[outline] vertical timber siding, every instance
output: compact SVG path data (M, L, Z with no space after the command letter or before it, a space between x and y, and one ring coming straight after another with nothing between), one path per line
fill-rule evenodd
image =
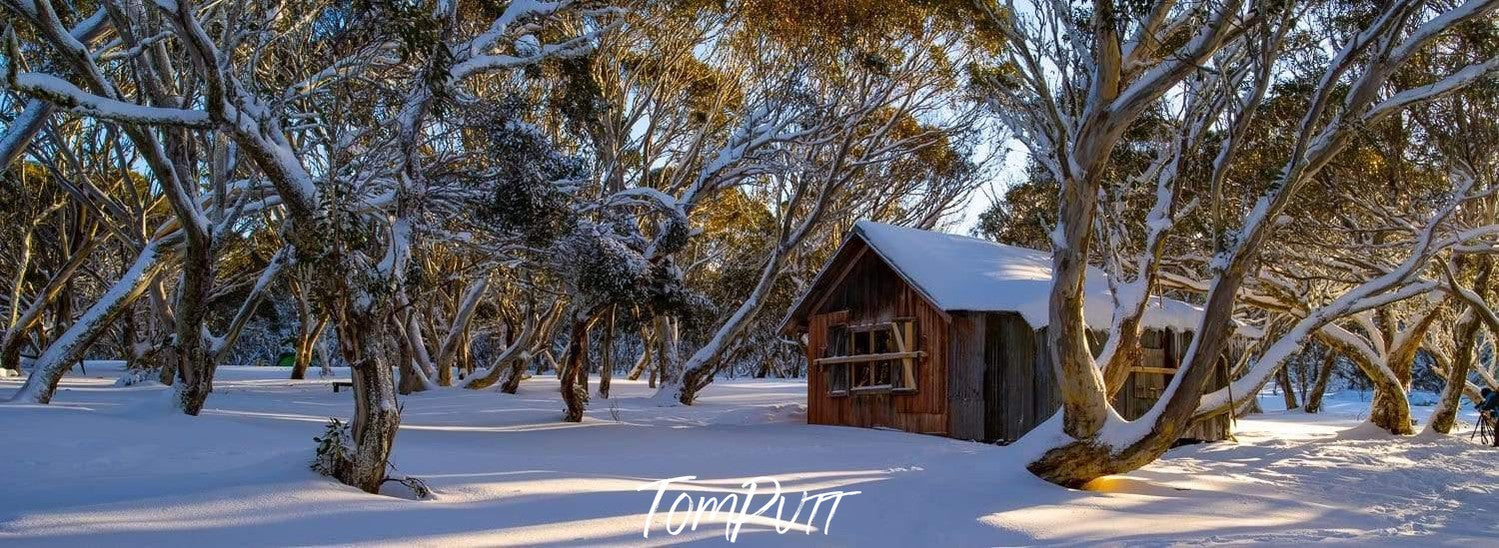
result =
M984 342L986 333L985 324L986 314L958 313L952 317L948 357L950 375L947 381L951 437L963 439L984 439L986 431L985 418L985 377Z
M1060 407L1060 398L1050 358L1044 329L1033 329L1018 313L987 313L984 350L985 374L985 439L993 441L1014 441L1041 423L1049 419Z
M1036 375L1036 398L1033 405L1035 419L1031 427L1050 419L1061 407L1060 389L1057 380L1057 371L1052 361L1047 345L1046 329L1032 331L1033 346L1036 350L1034 359Z
M817 296L823 301L812 309L808 322L808 423L815 424L894 428L911 432L945 435L949 434L947 408L947 322L943 313L932 306L873 253L856 253L850 264L834 266L843 277L841 282L825 288L826 294ZM814 360L824 356L827 344L827 330L831 325L887 322L899 318L912 318L915 323L917 349L927 354L917 362L917 391L913 394L854 394L830 397L822 368L812 364Z
M1163 389L1172 382L1173 374L1135 372L1130 374L1111 402L1122 417L1131 421L1141 417L1155 405L1159 398L1143 396L1144 392L1153 389ZM1192 424L1181 434L1183 439L1206 441L1221 441L1231 437L1229 415L1221 414L1210 419ZM1165 367L1179 368L1193 337L1191 332L1146 330L1147 333L1156 332L1165 339ZM1208 377L1204 393L1226 386L1224 368L1229 364L1229 355L1221 356L1213 365L1214 369Z

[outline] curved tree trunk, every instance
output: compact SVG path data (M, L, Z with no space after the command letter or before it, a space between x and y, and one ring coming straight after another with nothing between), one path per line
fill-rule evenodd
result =
M212 381L217 363L202 335L207 319L207 309L213 278L213 260L211 243L207 241L207 235L189 236L182 262L182 283L178 293L175 308L177 321L174 342L177 367L184 382L176 385L177 406L186 414L195 416L199 414L212 388Z
M13 305L9 326L0 337L0 368L20 372L19 358L22 347L25 343L27 333L41 325L41 319L49 304L55 301L92 253L95 248L111 238L107 235L89 238L80 249L75 251L64 266L51 276L46 286L41 289L23 312ZM11 303L19 303L19 283L12 294Z
M397 392L402 395L407 395L420 390L423 384L414 365L409 343L402 333L399 325L393 324L390 329L397 335L393 337L397 349L396 360L398 372L397 387Z
M657 388L656 397L664 397L670 399L674 393L662 389L675 378L676 368L673 364L677 358L676 349L676 332L670 318L665 316L656 316L653 321L654 325L653 329L654 333L653 343L646 348L646 352L653 352L654 354L650 361L648 388Z
M154 343L156 347L150 356L151 367L158 371L159 382L166 386L174 386L179 379L178 360L176 356L176 346L170 343L176 326L175 311L167 293L165 276L158 276L148 288L148 295L156 339Z
M641 328L640 338L642 346L642 351L636 362L627 375L628 380L635 381L639 379L647 370L651 370L651 362L653 354L653 348L654 342L652 333L644 327ZM651 378L650 387L654 388L654 373L649 377Z
M390 451L400 423L400 408L397 402L389 357L393 354L386 344L377 327L383 324L371 312L351 310L352 306L344 304L344 312L338 321L338 337L341 353L351 370L355 403L352 431L355 451L345 477L337 478L342 482L361 489L368 493L377 493L384 480Z
M469 389L485 389L497 383L505 373L509 373L501 389L507 393L514 394L523 375L525 366L530 360L531 354L523 349L529 345L528 339L524 337L511 344L491 366L470 376L461 387Z
M14 328L7 330L0 339L0 368L12 371L18 375L21 371L20 362L21 351L26 339L26 332L19 329Z
M659 384L673 382L681 375L679 347L680 337L678 319L670 317L662 316L658 318L657 355L655 359L656 367L656 379Z
M328 316L319 316L310 328L303 322L299 327L295 351L295 359L290 378L294 380L300 380L305 379L308 370L317 344L328 323ZM311 318L306 318L304 322L311 320Z
M514 356L508 369L508 375L501 386L501 393L515 394L528 366L537 354L545 355L549 346L556 323L561 318L564 305L561 299L553 302L543 314L533 322L529 319L511 348L518 352ZM489 374L497 374L503 370L504 360L498 360ZM531 318L529 308L526 317Z
M147 360L158 373L158 381L165 386L175 386L180 378L179 364L180 360L177 356L177 349L168 338L163 340L153 351L147 354Z
M1371 362L1369 357L1363 353L1347 347L1337 337L1323 337L1322 341L1338 353L1348 357L1365 375L1372 383L1374 390L1374 397L1371 403L1369 421L1387 432L1400 435L1413 433L1409 403L1405 393L1406 387L1396 378L1392 378L1388 368Z
M488 277L482 277L477 281L468 287L455 304L451 320L440 338L434 323L429 322L429 329L432 333L437 345L437 353L433 360L434 364L438 370L438 385L445 386L452 386L452 371L455 366L460 367L468 374L461 376L465 379L473 373L472 363L468 354L471 342L470 325L480 302L488 287Z
M1394 387L1388 386L1384 383L1376 383L1373 400L1371 404L1369 422L1392 434L1406 435L1414 433L1409 402L1403 387Z
M1276 376L1276 381L1282 393L1286 410L1292 410L1300 408L1294 388L1290 380L1289 369L1282 366Z
M1469 309L1454 338L1455 348L1453 357L1445 375L1446 383L1429 421L1428 430L1444 434L1450 433L1456 422L1456 415L1461 405L1461 399L1468 386L1467 378L1475 362L1479 332L1484 323L1481 319L1483 313L1470 301ZM1481 298L1488 291L1493 270L1493 260L1486 256L1481 258L1481 262L1474 286L1482 293L1476 293L1461 287L1450 265L1445 270L1449 284L1458 290L1463 298Z
M504 372L510 369L515 362L524 363L522 360L514 360L509 363L498 364L484 371L477 372L469 377L462 386L465 388L478 390L488 388L499 382L500 379Z
M408 312L404 321L397 327L401 330L398 334L404 337L404 343L415 362L411 366L417 369L413 372L422 378L421 386L415 389L421 391L438 386L438 378L440 374L433 360L428 352L418 319L419 314L412 312Z
M464 332L461 338L461 342L456 351L456 365L461 371L460 380L465 379L473 375L475 368L472 353L472 349L473 337L470 329L465 327Z
M563 420L567 422L580 422L588 399L587 391L581 383L586 370L586 355L588 347L588 328L590 321L590 315L580 311L571 320L570 335L568 345L558 373L561 395L566 407Z
M1475 360L1475 345L1481 322L1474 317L1460 325L1458 335L1455 341L1456 348L1452 363L1447 375L1447 381L1438 399L1438 403L1431 416L1427 428L1432 431L1444 434L1450 433L1456 422L1456 415L1460 408L1468 374Z
M437 377L436 382L438 386L447 387L452 386L453 379L451 362L450 364L440 358L432 360L437 372ZM427 337L417 337L417 344L423 344ZM420 325L416 329L421 330Z
M1335 365L1337 355L1329 348L1325 348L1324 356L1314 384L1306 396L1306 401L1304 409L1305 413L1319 413L1328 383Z
M10 401L46 404L50 402L59 381L74 363L78 362L92 343L109 330L117 316L127 310L130 304L142 294L171 254L154 241L145 245L128 271L75 322L54 341L37 359L32 373Z
M1411 384L1415 358L1426 333L1434 323L1437 316L1437 307L1433 307L1430 311L1409 323L1391 343L1392 348L1386 363L1388 369L1395 374L1394 382L1389 382L1380 375L1370 374L1374 381L1375 394L1371 406L1370 421L1390 433L1406 435L1414 433L1414 424L1409 403L1408 394Z
M531 360L528 356L527 359L519 359L514 361L510 367L507 375L501 387L501 392L508 394L516 394L520 383Z
M689 358L675 383L668 382L662 386L661 391L673 390L676 400L685 405L693 405L699 391L711 383L723 360L725 354L736 340L740 337L763 307L780 273L785 256L795 242L788 244L784 242L773 251L763 267L756 285L744 301L717 330L709 341Z
M469 389L482 389L487 388L498 382L504 372L509 371L510 375L502 389L509 387L508 393L514 394L525 366L529 362L537 333L537 323L528 311L520 333L507 346L488 368L470 375L462 386Z
M1059 348L1053 350L1054 366L1059 378L1072 378L1059 386L1063 393L1063 432L1073 440L1052 449L1027 465L1027 469L1042 479L1064 486L1076 487L1102 476L1130 471L1150 463L1165 453L1194 419L1206 381L1215 370L1233 328L1230 321L1237 294L1253 257L1250 252L1236 254L1219 277L1205 304L1203 318L1188 357L1169 387L1166 398L1135 422L1148 421L1149 428L1116 446L1097 437L1109 416L1102 374L1091 363L1091 356L1072 355ZM1048 330L1057 345L1086 353L1088 347L1082 321L1081 287L1085 258L1081 256L1072 257L1079 263L1069 265L1063 253L1054 269L1069 266L1078 270L1073 277L1058 277L1055 285L1078 284L1070 289L1054 289L1051 298L1052 325ZM1265 231L1251 231L1243 245L1249 250L1256 250ZM1084 371L1064 366L1063 359L1080 360L1089 365ZM1064 327L1058 320L1071 319Z
M309 336L310 325L314 323L314 315L307 290L298 276L287 276L287 287L291 290L298 317L298 328L294 352L300 353L301 349ZM304 367L299 357L294 363L289 379L296 380L305 379L307 367ZM323 315L318 321L326 322L327 315Z
M598 391L600 398L608 400L613 371L613 345L615 332L616 314L616 307L611 306L601 348L602 355Z

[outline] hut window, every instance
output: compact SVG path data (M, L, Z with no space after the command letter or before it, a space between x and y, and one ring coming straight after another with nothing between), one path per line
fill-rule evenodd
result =
M823 353L823 358L845 356L853 343L847 325L831 325L828 331L828 343ZM836 364L823 367L823 372L831 396L842 396L847 395L850 383L848 366L841 364Z
M1147 330L1142 333L1140 342L1141 352L1140 363L1131 368L1134 378L1134 398L1154 402L1161 396L1170 376L1175 374L1177 370L1173 360L1168 359L1170 336L1168 332L1160 330Z
M900 318L893 321L860 325L830 325L824 356L815 362L823 368L830 395L839 396L852 392L882 392L911 393L917 391L915 371L919 360L925 353L916 350L918 340L913 318Z
M831 366L824 368L824 370L829 388L830 395L837 396L847 395L849 388L849 368L845 366Z
M1152 368L1163 368L1168 367L1166 357L1166 338L1163 332L1155 330L1145 330L1141 336L1142 357L1140 365Z

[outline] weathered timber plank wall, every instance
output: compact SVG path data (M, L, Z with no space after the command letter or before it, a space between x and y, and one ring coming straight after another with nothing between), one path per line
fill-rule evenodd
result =
M865 253L846 266L847 272L842 281L828 288L825 295L813 295L822 303L813 309L808 325L808 363L826 354L828 328L833 325L886 322L898 318L914 318L918 349L927 354L917 362L917 391L913 394L853 394L835 397L829 395L824 372L816 366L809 368L808 423L868 427L889 427L917 433L948 434L946 353L947 345L947 324L943 314L931 305L873 253Z
M984 356L986 330L985 325L986 315L979 313L955 313L952 317L948 355L948 362L951 373L947 379L951 437L965 439L984 439L986 431L984 377L986 368Z

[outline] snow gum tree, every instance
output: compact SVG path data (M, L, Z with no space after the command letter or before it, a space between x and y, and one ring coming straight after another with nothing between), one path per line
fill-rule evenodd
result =
M971 108L962 104L957 69L974 50L958 14L972 10L967 4L849 3L816 6L819 13L790 18L796 22L781 26L783 6L764 2L734 2L715 10L642 9L655 25L642 25L613 37L591 60L594 77L568 103L598 114L599 124L580 124L596 150L600 188L608 200L656 204L640 211L651 240L646 257L662 271L693 282L733 268L749 271L727 305L711 313L719 318L657 318L654 322L655 367L663 381L656 398L666 404L690 404L741 345L762 310L785 290L784 267L804 255L808 242L827 241L826 225L838 219L911 217L910 223L931 226L973 188L972 166L942 165L944 154L963 155L962 133L972 123ZM742 264L723 265L720 259L693 260L708 208L741 195L766 204L768 236L756 240L754 253L732 250ZM923 170L896 171L895 160L931 160ZM692 333L695 350L680 354L683 332ZM642 60L635 56L658 51L670 55Z
M1123 421L1108 405L1107 360L1095 360L1088 344L1082 311L1082 290L1103 198L1122 182L1102 177L1124 132L1150 110L1162 106L1179 112L1165 142L1178 141L1204 127L1227 128L1215 137L1217 154L1201 162L1210 181L1220 181L1240 153L1245 132L1253 128L1271 82L1288 67L1281 62L1303 2L1169 2L1127 7L1104 1L1082 6L1043 4L1030 11L992 5L988 15L1005 31L1009 46L985 87L998 111L1060 186L1058 223L1051 234L1055 279L1051 294L1048 333L1063 408L1058 417L1027 436L1039 456L1027 467L1040 478L1074 487L1101 476L1135 469L1159 458L1198 413L1228 409L1227 393L1201 394L1234 326L1232 320L1241 288L1280 218L1309 180L1346 148L1360 127L1376 124L1408 108L1456 92L1499 67L1499 59L1472 55L1456 69L1426 75L1416 84L1391 77L1436 44L1450 39L1454 27L1488 18L1496 2L1474 1L1452 6L1397 2L1350 18L1358 23L1322 46L1325 62L1299 122L1286 128L1296 141L1280 158L1282 167L1266 178L1235 229L1222 218L1210 264L1204 314L1178 373L1154 408L1135 421ZM1159 260L1143 245L1128 288L1116 285L1115 319L1107 337L1116 349L1138 332L1139 298L1147 293ZM1390 291L1426 264L1437 229L1423 230L1403 268L1375 278L1378 292ZM1232 385L1236 394L1249 394L1273 375L1281 359L1267 354ZM1335 312L1344 315L1382 302L1358 302L1372 292L1348 294ZM1158 204L1175 205L1176 197L1158 176L1137 178L1157 186ZM1465 195L1467 187L1458 185L1451 200L1432 216L1434 227ZM1298 339L1324 320L1309 317L1289 333ZM1163 214L1150 226L1170 228L1172 216Z
M879 77L852 78L866 87L831 89L838 79L825 80L827 86L813 96L830 98L808 110L820 118L806 125L805 135L775 147L791 157L789 164L764 178L771 183L758 188L782 197L772 215L777 219L776 232L751 291L683 365L682 375L671 380L657 392L689 406L721 366L723 357L767 302L791 254L803 251L805 242L818 233L829 219L877 216L882 206L920 210L915 216L939 217L952 197L966 195L973 182L971 166L953 166L949 176L926 179L934 200L926 203L881 204L872 181L904 180L920 184L923 178L895 176L903 168L922 167L936 172L953 142L972 120L964 114L927 125L918 121L939 108L942 88L953 82L929 64L936 60L914 55Z
M1461 397L1495 381L1491 345L1499 334L1489 257L1496 249L1493 81L1499 50L1492 38L1497 0L1346 2L1327 0L1219 0L1147 2L783 1L665 2L402 0L67 2L0 0L6 23L0 142L0 369L30 372L15 401L45 404L74 363L108 353L127 359L126 383L161 380L187 415L209 406L217 364L292 355L291 378L305 378L312 361L348 366L354 386L352 419L334 426L317 469L368 492L379 492L401 420L397 394L457 388L515 393L531 367L556 369L562 420L582 421L596 363L603 397L616 363L649 380L660 405L692 405L720 374L801 375L805 348L777 332L777 310L795 300L858 219L945 230L1005 147L1027 147L1026 176L981 223L980 232L1053 254L1048 336L1063 410L1024 440L1036 475L1069 487L1150 463L1194 422L1244 407L1267 382L1292 383L1282 364L1320 361L1317 395L1334 366L1350 366L1376 389L1369 420L1391 434L1412 431L1407 395L1428 357L1449 381L1430 428L1448 432ZM1195 299L1204 309L1183 365L1152 411L1126 422L1109 405L1142 355L1142 318L1153 296ZM1091 265L1105 273L1114 312L1108 326L1084 325L1082 297ZM1259 335L1227 372L1219 359L1234 332ZM1206 378L1224 372L1230 387L1204 394ZM1103 348L1089 348L1089 332L1107 331Z
M180 245L183 280L176 302L173 346L179 350L180 399L186 411L195 414L211 387L214 342L199 331L213 273L214 245L244 205L230 189L270 190L286 219L282 229L296 262L311 271L309 291L336 327L340 354L354 376L353 454L338 479L372 493L380 488L399 421L390 358L395 352L387 326L402 295L423 205L441 198L423 179L423 138L450 101L462 103L469 82L587 48L593 34L608 29L607 21L553 43L533 37L558 17L608 18L610 12L571 3L514 2L499 10L442 2L420 9L401 3L275 5L166 2L145 5L106 3L81 23L81 33L107 20L120 40L101 47L123 49L124 64L100 62L107 57L76 38L49 2L5 2L8 12L29 23L69 66L55 74L22 71L19 62L8 63L7 86L75 114L120 125L161 185L177 219L167 242L152 241L127 276L75 326L80 335L51 345L21 396L44 401L59 376L144 287L173 245ZM230 166L206 183L193 177L194 139L229 149ZM241 163L249 176L241 186L227 181ZM145 74L143 86L123 86L115 81ZM373 79L392 83L378 88L356 85ZM166 74L180 75L188 84L162 81ZM390 90L401 90L405 97L379 97Z
M174 353L185 372L203 370L207 351L200 331L202 307L196 304L205 301L212 282L213 224L189 186L190 147L185 136L168 132L157 133L148 128L128 124L123 130L155 174L178 223L171 235L181 239L183 276L181 305L186 302L172 344L183 351ZM144 246L136 267L125 280L92 308L89 313L43 355L38 366L16 399L46 403L65 369L138 297L164 259L173 253L159 245ZM90 48L78 39L96 34L93 28L105 24L104 10L70 30L51 5L31 2L7 7L30 22L40 38L51 46L73 72L81 75L94 100L119 103L120 92L101 70ZM7 67L8 86L31 93L37 99L72 104L68 92L89 93L46 74L18 72L23 57L16 33L7 30L7 54L12 60ZM191 384L204 390L183 392L179 404L188 414L196 414L201 401L195 394L206 394L206 383L195 382ZM24 125L10 142L28 141Z
M1438 398L1437 406L1430 416L1427 426L1428 431L1446 434L1451 432L1456 423L1456 416L1461 406L1461 399L1469 389L1468 379L1476 361L1484 322L1479 319L1481 305L1473 305L1458 318L1452 331L1452 360L1445 368L1446 383ZM1491 258L1486 256L1477 259L1478 265L1471 269L1464 269L1458 264L1443 265L1448 284L1455 292L1470 297L1479 297L1478 293L1472 291L1460 281L1460 276L1472 274L1472 287L1487 288L1492 280L1493 266ZM1472 399L1481 401L1477 394L1471 394ZM1463 270L1475 270L1470 273Z

